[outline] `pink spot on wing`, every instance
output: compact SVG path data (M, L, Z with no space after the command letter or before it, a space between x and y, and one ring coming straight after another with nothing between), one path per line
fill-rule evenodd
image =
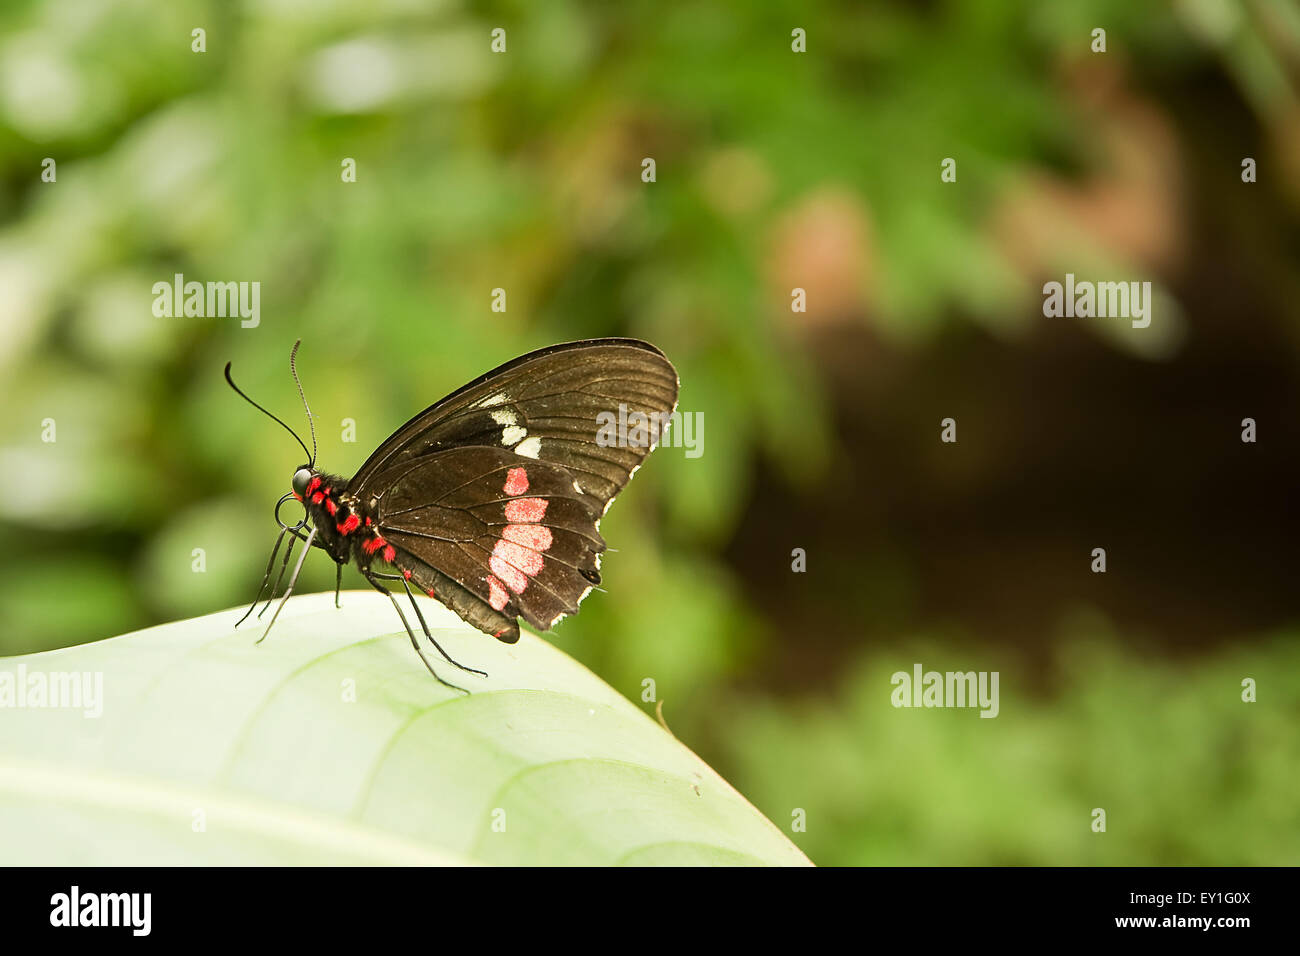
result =
M490 594L489 599L489 603L494 610L502 611L510 599L500 580L494 576L489 575L487 579Z
M541 554L528 548L503 540L498 540L493 551L494 558L501 559L525 574L533 576L540 572L544 564L544 560Z
M521 570L502 558L494 555L489 561L490 568L514 593L522 593L527 586L527 578Z
M384 561L391 563L394 561L396 552L394 547L388 544L384 549L382 556Z
M526 469L521 466L509 469L503 490L506 495L517 496L527 492L529 485Z
M403 572L405 580L410 580L412 576L412 571L406 568Z
M553 542L553 536L551 530L545 526L533 524L512 524L506 526L502 533L503 539L539 552L543 552L550 548Z
M543 498L520 498L506 503L505 508L505 518L512 523L534 523L542 520L546 512L549 501Z

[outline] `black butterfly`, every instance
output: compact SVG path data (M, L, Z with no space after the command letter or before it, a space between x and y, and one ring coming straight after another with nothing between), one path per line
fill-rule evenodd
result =
M389 596L424 663L440 682L388 583L400 584L406 591L426 637L450 664L483 675L453 660L433 638L413 594L412 585L440 601L473 626L509 644L519 640L518 616L538 630L548 630L572 612L600 580L600 518L655 446L677 403L678 379L674 367L656 347L636 339L608 338L566 343L528 353L489 372L421 412L384 441L350 480L316 469L314 423L295 369L296 342L289 365L306 409L314 447L292 477L292 491L277 502L276 517L281 529L252 609L262 597L286 533L291 537L264 612L277 592L297 540L305 545L266 633L291 593L307 553L313 545L326 551L337 564L336 604L343 566L352 560L374 588ZM279 509L292 498L304 503L305 517L293 526L280 519ZM638 423L621 442L609 442L610 419ZM224 375L233 389L304 443L288 425L252 400L233 383L228 362Z

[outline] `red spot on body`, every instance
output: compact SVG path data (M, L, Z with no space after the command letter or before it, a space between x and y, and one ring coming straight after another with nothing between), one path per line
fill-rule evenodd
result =
M540 498L522 498L505 503L505 518L512 523L534 523L542 520L546 512L548 504L548 499Z
M339 532L345 536L355 530L360 524L360 520L354 513L347 517L343 523L337 526Z
M311 495L321 484L321 479L317 476L313 476L306 490L306 495Z
M396 552L394 547L388 544L384 549L382 556L385 561L391 563L394 561Z
M372 522L370 517L366 517L364 523L367 527L371 526Z
M317 492L313 494L311 499L313 503L320 504L324 500L324 496L321 492Z
M377 536L364 542L363 549L367 554L373 554L385 546L386 544L382 536Z
M403 573L406 580L410 580L412 576L412 572L408 569L404 569Z
M526 469L521 466L509 469L503 490L506 495L517 496L527 492L529 485Z
M301 501L303 500L301 495L295 492L292 492L293 496L296 500Z
M436 598L436 596L433 588L429 588L427 592L428 596L432 598Z
M327 512L332 516L336 514L338 509L335 503L331 500L327 500L325 504Z
M489 587L489 604L494 610L501 611L509 601L509 597L500 580L493 576L489 575L486 579Z
M543 552L550 548L553 542L553 536L551 530L545 526L533 524L512 524L506 526L502 533L503 539L536 551Z

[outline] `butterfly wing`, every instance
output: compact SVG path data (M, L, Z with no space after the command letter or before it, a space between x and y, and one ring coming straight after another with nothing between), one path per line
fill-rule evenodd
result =
M517 616L545 631L574 610L599 579L599 560L605 546L598 529L600 517L658 441L660 426L675 409L678 384L675 370L658 349L635 339L603 339L565 344L527 354L481 377L410 420L376 451L349 484L348 490L376 515L380 535L397 550L394 563L416 583L476 627L509 643L518 639ZM632 423L622 442L610 442L610 423Z

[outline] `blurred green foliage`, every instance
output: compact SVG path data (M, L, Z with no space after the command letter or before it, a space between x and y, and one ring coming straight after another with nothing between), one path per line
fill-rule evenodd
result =
M977 711L894 709L885 693L892 671L911 671L913 662L947 661L968 669L987 668L990 655L918 637L902 652L866 658L830 697L787 705L741 698L721 710L732 718L724 741L731 778L745 783L749 798L788 828L793 807L807 811L807 831L794 839L814 861L887 865L1177 865L1224 866L1293 865L1300 857L1300 816L1293 796L1300 750L1295 701L1300 700L1300 651L1295 632L1272 636L1254 649L1226 652L1192 666L1171 667L1126 650L1104 622L1088 616L1069 625L1073 633L1057 659L1057 692L1050 701L1035 700L1024 671L1002 670L999 717L980 720ZM1224 675L1267 675L1268 697L1244 706L1240 688ZM1092 808L1105 810L1106 833L1092 832Z
M777 517L755 505L758 484L773 481L809 510L835 494L859 408L834 410L835 392L860 373L827 372L825 341L863 326L888 347L922 351L953 324L1022 336L1033 322L1039 275L1068 263L1160 264L1175 255L1180 226L1143 163L1164 141L1119 99L1096 106L1081 89L1126 89L1128 74L1225 76L1265 129L1291 130L1294 89L1287 72L1300 24L1288 3L1028 2L531 3L55 0L7 4L0 14L0 364L7 414L0 420L2 617L0 652L19 653L84 641L248 601L273 537L271 508L301 456L285 434L229 393L220 376L227 359L247 392L301 427L286 356L301 336L299 367L319 428L321 466L347 475L398 423L467 380L530 348L591 335L638 335L664 348L682 375L681 409L704 415L703 457L661 449L602 526L610 546L605 586L554 638L635 701L652 676L675 730L784 827L794 806L809 809L808 833L793 836L818 862L1295 862L1293 812L1277 800L1297 788L1294 685L1247 709L1234 690L1246 672L1295 673L1294 642L1281 640L1196 667L1128 657L1106 625L1060 639L1060 697L1033 701L1007 676L1002 716L886 710L896 651L866 647L855 623L874 613L854 596L887 587L898 608L910 607L910 570L882 550L807 582L840 625L830 637L840 675L805 692L771 676L777 649L816 639L756 609L730 545L745 528L770 529ZM154 318L151 285L178 272L193 280L261 281L261 326L243 330L236 319ZM1119 352L1168 358L1181 326L1164 338L1101 330ZM1088 61L1089 30L1108 27L1115 71ZM322 556L307 565L300 591L333 587L333 567ZM1118 806L1104 844L1086 832L1090 808ZM939 183L938 162L958 155L960 191ZM790 288L810 288L810 312L791 316ZM1018 657L1002 647L988 668L1015 673ZM844 538L824 522L795 544ZM489 31L505 26L509 52L491 53ZM791 28L806 29L810 53L791 53ZM57 183L40 182L43 158L57 159ZM206 28L207 53L191 52L193 28ZM343 158L357 160L357 182L340 181ZM490 311L494 288L507 290L508 312ZM645 156L658 162L654 184L639 178ZM342 442L343 420L356 420L356 444ZM58 441L41 441L44 420L54 419Z

